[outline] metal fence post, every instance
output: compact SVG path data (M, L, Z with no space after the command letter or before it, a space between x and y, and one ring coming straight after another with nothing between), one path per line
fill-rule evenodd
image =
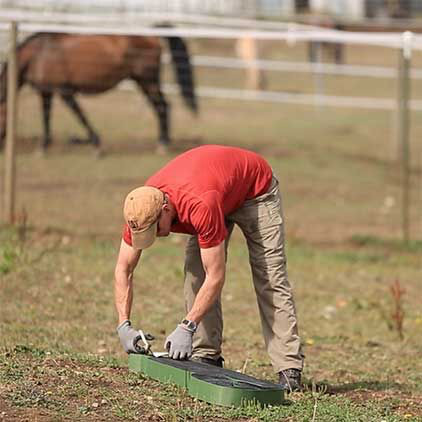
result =
M7 111L6 134L5 156L4 199L4 216L7 223L13 224L15 217L15 175L16 171L15 166L15 144L16 126L17 108L16 104L17 90L17 58L16 54L17 34L17 26L16 22L11 22L10 31L10 45L8 58L7 81Z
M402 209L402 235L405 242L409 242L409 230L410 222L409 218L410 204L410 147L409 138L410 116L409 109L410 87L410 64L412 52L412 40L413 34L409 31L402 33L402 47L399 51L399 70L398 93L398 145L400 146L402 193L402 199L401 203Z

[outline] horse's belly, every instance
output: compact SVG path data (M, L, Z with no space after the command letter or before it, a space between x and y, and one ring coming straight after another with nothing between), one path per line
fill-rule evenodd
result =
M82 93L91 94L98 94L113 88L117 85L120 80L108 79L104 80L100 80L96 80L84 81L72 81L71 86L77 91Z
M113 88L126 76L121 72L115 72L118 74L105 74L90 72L81 73L69 72L64 69L55 71L43 69L38 69L37 71L29 73L27 76L27 81L35 88L45 91L54 91L73 90L71 91L90 94L94 94L103 92Z
M120 69L112 69L107 72L103 72L100 70L95 72L95 71L90 72L89 70L84 73L78 73L74 72L65 82L70 84L82 92L91 93L96 93L105 91L110 89L114 87L123 79L127 77L127 73Z

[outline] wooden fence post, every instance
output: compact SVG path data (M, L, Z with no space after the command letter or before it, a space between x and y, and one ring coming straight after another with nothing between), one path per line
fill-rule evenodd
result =
M401 223L403 240L408 243L410 237L409 233L410 219L409 221L410 201L410 145L409 138L410 116L409 109L410 87L410 65L412 50L412 33L407 31L402 34L402 47L399 51L399 70L398 93L398 144L400 148L401 170L402 192L402 199L401 203L402 211L402 219Z
M246 85L247 89L253 90L257 90L264 89L265 83L265 79L264 75L262 71L258 66L257 61L259 58L259 49L258 40L247 36L243 37L244 38L239 38L236 43L236 51L238 56L247 64L246 73Z
M16 104L17 90L17 58L16 54L17 36L17 26L16 22L11 22L10 31L10 45L8 57L7 82L7 111L6 134L4 177L4 215L6 223L13 224L15 219L15 157L15 146L16 126L17 108Z

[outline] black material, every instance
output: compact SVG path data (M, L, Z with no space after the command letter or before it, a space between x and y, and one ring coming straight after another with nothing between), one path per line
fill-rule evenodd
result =
M282 388L288 392L298 391L301 390L301 371L297 369L292 368L279 372L279 383L282 387Z
M161 357L159 358L151 357L151 359L155 360L161 364L165 364L174 367L189 371L192 377L202 380L215 385L222 386L240 388L252 390L274 390L281 389L280 385L266 381L259 380L253 377L230 370L203 363L187 360L175 360L168 358Z
M220 357L216 360L211 358L201 357L197 357L199 358L193 358L190 360L206 364L215 366L216 367L223 368L224 358Z
M185 319L180 323L185 326L191 331L195 333L197 329L197 325L195 321L192 321Z

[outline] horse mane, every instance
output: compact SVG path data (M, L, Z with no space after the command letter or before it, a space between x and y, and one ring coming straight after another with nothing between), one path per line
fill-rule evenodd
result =
M27 37L19 43L18 43L17 47L17 51L19 51L26 46L35 39L47 36L51 36L51 33L45 32L36 32Z

